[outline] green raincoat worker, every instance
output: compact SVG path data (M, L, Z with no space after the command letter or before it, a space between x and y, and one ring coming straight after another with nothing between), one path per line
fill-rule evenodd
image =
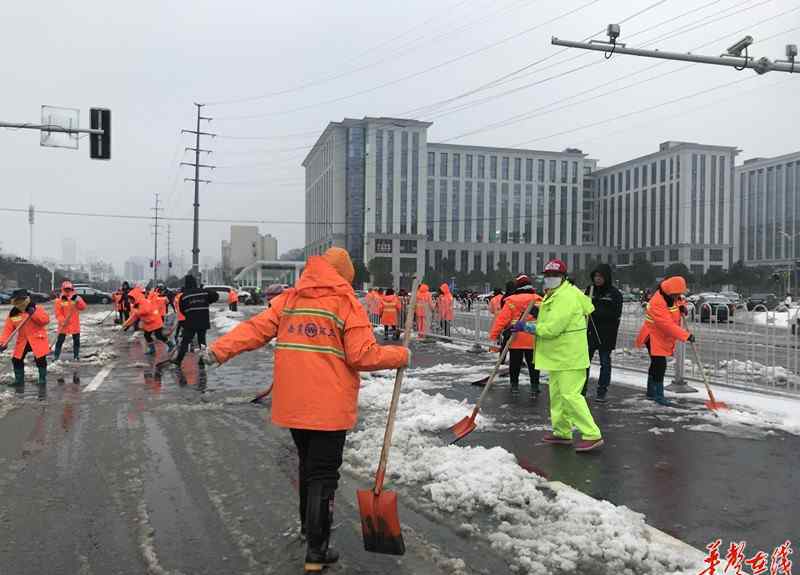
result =
M581 391L586 378L586 371L590 364L587 339L587 318L594 310L591 300L579 289L566 279L567 267L563 261L555 259L548 262L544 269L544 281L545 295L538 312L538 322L517 322L511 331L524 331L536 334L535 364L537 368L549 372L549 391L551 419L553 431L542 439L545 443L572 445L572 430L575 426L581 434L581 440L574 445L577 452L587 452L601 447L603 443L601 432L594 421L586 401Z

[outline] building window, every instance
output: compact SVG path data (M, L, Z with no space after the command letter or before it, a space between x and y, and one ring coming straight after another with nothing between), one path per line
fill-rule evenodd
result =
M481 179L485 179L485 156L483 155L478 155L478 178Z
M709 212L710 222L708 238L709 243L715 243L716 227L716 201L717 159L717 155L711 155L710 160L710 191Z
M635 167L634 168L634 189L638 189L639 187L639 167L637 166Z
M578 182L578 164L577 160L572 162L571 183L573 184L577 184Z
M519 264L519 254L517 251L513 251L515 252L512 252L512 259L511 270L514 275L518 275L520 273Z
M490 273L494 271L495 270L494 257L494 252L490 251L486 253L486 273Z
M610 179L610 193L613 195L616 191L616 184L615 186L616 180L616 176L615 174L611 174Z
M427 184L426 211L426 236L428 241L434 241L434 223L435 201L434 197L435 195L435 179L428 179Z
M649 218L648 205L648 190L644 189L642 192L642 238L641 247L648 247L648 222Z
M472 226L473 228L472 214L473 182L468 180L465 184L464 221L464 242L472 242Z
M514 181L521 181L522 177L521 170L522 172L522 158L514 158Z
M473 253L473 270L482 271L482 255L480 251L477 251Z
M555 182L557 177L556 172L557 163L556 160L549 160L548 164L549 176L549 181L551 182Z
M566 161L561 161L560 165L561 171L561 183L567 183L568 179L568 162Z
M709 249L709 260L715 262L723 262L723 249Z
M702 262L705 258L704 253L704 249L700 248L692 248L690 251L690 257L693 262L698 261Z
M662 250L659 250L651 252L651 261L654 262L664 262L664 251Z
M420 148L419 143L419 133L412 133L412 179L411 202L411 234L415 235L419 233L418 228L419 194Z
M657 163L658 162L654 161L651 164L651 178L650 176L651 185L655 184L657 179Z
M631 187L631 173L630 169L627 169L625 173L625 191L630 191Z
M466 164L465 168L466 172L466 178L473 178L473 155L468 154L465 156Z
M698 158L698 154L692 154L691 179L691 207L689 211L692 222L691 225L691 243L697 243L697 219L696 215L697 211L697 202L698 198L697 191L697 180Z
M577 245L577 233L578 225L577 221L578 209L578 188L573 186L572 189L572 208L570 211L571 235L571 245Z
M447 196L448 192L447 187L447 180L443 179L440 179L439 190L439 219L438 226L439 232L438 237L439 241L447 241Z
M666 187L662 184L659 191L659 245L665 245L666 214Z
M632 216L633 230L633 240L632 247L635 249L639 248L639 203L639 192L634 191L633 196L633 212Z
M556 185L549 185L548 204L548 244L555 244L555 227L556 205Z
M670 157L669 162L669 177L670 179L674 179L674 157Z
M383 130L377 129L376 134L375 167L375 232L382 233L383 197Z
M532 243L533 217L533 184L526 184L525 189L525 210L524 243ZM525 268L530 270L530 265Z
M521 184L514 184L513 195L513 207L512 205L513 220L511 243L520 243L522 239L521 235L522 215L523 217L522 208L522 194L521 190L522 186Z
M497 163L497 157L495 156L490 156L490 179L496 180L498 176Z
M400 240L400 254L416 254L418 248L417 244L417 240L411 240L405 239L407 240Z
M440 177L448 177L448 153L440 153Z
M404 234L408 233L408 182L408 167L409 145L408 132L403 131L401 134L401 162L400 183L401 191L400 207L401 211L400 216L400 233Z
M536 240L538 244L542 244L544 240L544 215L545 189L543 184L537 184L536 207Z
M457 242L461 240L459 232L460 232L460 182L456 180L452 182L452 204L451 241Z
M617 255L617 263L620 265L629 265L630 263L630 254L628 253L621 253Z
M537 159L537 182L545 182L545 160L541 159Z
M452 166L452 176L456 178L460 178L460 154L454 152L452 160L453 165Z
M435 250L434 251L434 269L438 270L442 270L442 250L438 249L437 249Z
M388 137L387 146L387 160L386 171L387 175L386 200L386 233L392 234L394 229L394 141L394 131L390 129L387 133Z
M476 202L477 206L476 223L476 242L481 243L485 240L484 231L486 223L484 219L485 213L485 184L482 180L477 183L477 195Z
M726 208L725 180L725 157L720 155L718 160L719 168L718 187L719 195L718 200L719 204L718 211L718 235L717 237L719 242L725 242L724 233L725 212ZM795 197L795 194L790 192L790 184L787 183L786 191L787 205L786 213L787 217L792 218L792 211L789 206L788 202L790 197ZM732 218L733 210L730 209L729 212ZM731 190L730 197L733 198L733 190ZM787 170L787 179L789 176L790 170ZM729 233L733 233L732 229ZM800 205L799 201L797 205Z
M527 158L525 166L525 180L529 182L533 181L533 159Z
M502 157L502 179L505 180L511 179L509 177L509 157Z
M435 177L435 152L428 152L428 177Z
M660 162L660 176L659 181L660 183L664 183L666 178L666 159L661 159Z
M500 239L501 243L508 243L509 229L509 209L510 205L509 192L509 184L505 183L501 183L501 220L500 224L501 230L501 234Z
M648 179L647 174L648 176L647 166L645 165L641 167L642 183L642 187L646 187L648 184Z
M469 265L469 252L465 250L460 250L460 272L467 273Z
M497 212L497 184L494 182L490 182L489 187L489 243L495 243L498 241Z
M679 261L680 257L679 254L679 249L670 249L669 252L669 258L671 262L675 262Z

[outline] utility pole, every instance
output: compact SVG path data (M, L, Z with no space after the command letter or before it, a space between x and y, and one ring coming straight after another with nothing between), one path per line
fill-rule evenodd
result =
M167 243L168 247L167 252L167 278L171 277L170 276L172 266L171 251L171 224L167 223Z
M199 263L199 188L200 183L210 183L210 180L200 180L200 168L205 168L214 169L216 166L200 163L200 152L210 154L211 150L200 148L200 139L201 135L215 137L215 133L203 132L200 130L201 120L207 121L211 121L213 118L201 115L201 111L205 104L194 103L197 109L196 114L196 130L182 130L182 133L190 133L195 135L195 147L186 147L185 151L190 150L195 152L195 163L181 162L181 165L194 166L194 178L184 178L184 181L194 181L194 215L192 261L192 275L200 280Z
M755 40L750 35L746 36L727 49L725 53L718 56L711 56L655 50L628 48L625 44L617 42L621 31L619 24L609 24L607 28L608 40L592 40L588 42L564 40L554 37L550 40L553 45L604 52L607 60L616 54L624 54L644 57L682 61L732 67L739 71L750 68L760 75L772 71L792 73L800 72L800 66L795 66L798 53L797 44L788 44L785 48L785 60L773 60L763 57L757 59L749 56L749 48Z
M28 209L29 231L29 261L32 262L33 260L33 236L35 213L35 209L33 204L30 204Z
M153 290L156 286L158 277L158 233L160 226L158 222L159 218L159 212L164 210L163 208L159 208L159 194L155 192L155 207L151 208L154 212L154 238L153 275Z

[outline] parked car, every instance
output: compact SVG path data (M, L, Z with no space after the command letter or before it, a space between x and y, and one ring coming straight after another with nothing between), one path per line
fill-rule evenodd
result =
M10 303L10 298L11 292L9 291L0 291L0 304L6 304Z
M75 292L78 295L88 304L108 304L112 302L112 297L110 293L104 292L91 287L79 285L80 286L74 286Z
M232 286L226 285L204 285L203 288L208 291L215 291L218 293L219 297L218 303L224 303L226 306L228 301L227 298L229 292L234 289Z
M775 309L779 303L778 297L770 293L759 293L753 294L746 300L746 307L748 311L752 311L756 306L764 306L766 309L771 310Z
M690 316L692 321L709 322L728 322L733 320L735 306L731 300L721 295L704 295L697 300L690 311Z
M721 292L721 295L726 297L731 300L735 307L738 308L743 307L744 301L741 295L735 292L729 291Z
M46 293L38 292L33 291L29 290L29 295L32 302L37 304L41 303L45 303L53 299L51 295Z
M628 292L624 292L622 295L622 299L623 303L634 302L636 302L640 301L640 296L636 294Z
M270 301L282 293L286 289L290 287L288 284L272 284L265 289L265 294L266 302L269 304Z

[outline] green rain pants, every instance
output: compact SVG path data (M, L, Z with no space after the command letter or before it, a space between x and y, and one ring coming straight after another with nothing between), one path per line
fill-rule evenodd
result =
M554 435L563 438L572 439L572 428L576 426L584 440L595 440L601 438L601 432L594 421L586 401L581 391L586 379L586 374L585 370L549 371L549 391L551 420Z

